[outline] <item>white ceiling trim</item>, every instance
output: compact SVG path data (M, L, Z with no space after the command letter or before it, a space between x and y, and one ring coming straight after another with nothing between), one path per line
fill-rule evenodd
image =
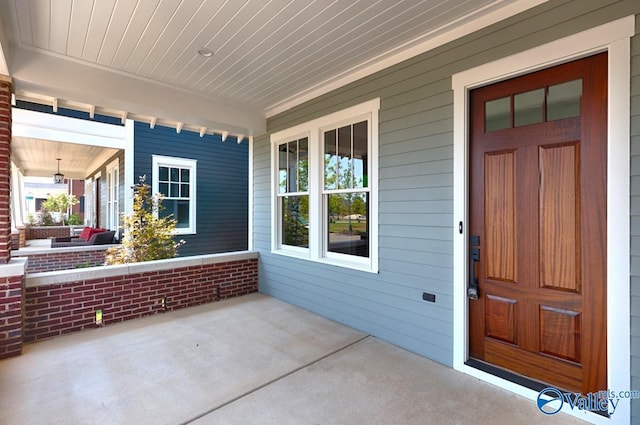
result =
M12 49L12 75L16 92L35 93L57 99L71 99L75 101L131 113L186 123L196 126L227 131L233 134L246 134L257 135L266 132L266 117L264 112L246 105L236 105L231 102L195 95L191 92L164 83L154 82L128 74L66 57L62 59L59 55L33 48L20 47Z
M12 136L46 140L84 145L122 149L126 147L125 127L50 114L14 108L12 108Z
M497 0L493 3L456 20L444 27L438 29L419 38L406 43L390 52L382 54L356 67L346 70L342 73L291 97L268 108L265 117L269 118L311 100L411 58L510 17L544 3L549 0L522 0L503 6L501 0Z

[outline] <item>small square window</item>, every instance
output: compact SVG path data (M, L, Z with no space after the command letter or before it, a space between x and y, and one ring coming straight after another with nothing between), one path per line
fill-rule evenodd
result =
M196 214L195 197L196 160L166 157L153 155L153 185L154 193L159 193L163 196L161 216L172 216L176 221L176 234L188 234L195 233L196 228L195 223Z

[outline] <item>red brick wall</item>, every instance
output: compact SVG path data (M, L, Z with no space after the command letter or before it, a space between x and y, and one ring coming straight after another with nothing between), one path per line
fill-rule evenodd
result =
M6 263L10 260L11 254L11 234L10 211L10 179L11 169L10 164L11 116L11 84L7 81L6 77L0 76L0 264Z
M23 323L22 321L24 304L23 299L24 294L23 289L23 276L16 276L14 277L0 277L0 359L21 354L22 350L23 334Z
M27 287L26 292L25 331L24 342L32 342L86 329L96 328L95 311L101 308L105 325L159 313L166 310L173 310L246 294L258 291L258 259L244 259L233 261L186 267L124 275L32 287ZM162 303L163 297L166 301L164 310Z
M40 227L28 227L26 230L26 240L41 239L45 239L55 237L66 237L70 236L71 232L70 228L67 226L44 226Z
M105 261L105 254L106 248L95 250L79 250L71 252L56 252L44 254L28 254L27 273L34 273L81 268L88 267L92 267L104 265Z

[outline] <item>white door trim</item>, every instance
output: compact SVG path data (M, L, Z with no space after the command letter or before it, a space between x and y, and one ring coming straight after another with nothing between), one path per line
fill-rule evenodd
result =
M454 265L453 365L455 369L534 400L539 396L537 392L465 365L468 355L468 305L466 297L467 278L468 204L468 94L471 89L600 52L608 51L608 142L607 175L607 300L608 388L617 391L630 390L630 217L630 126L630 38L635 34L635 16L629 16L454 75L451 80L454 94ZM565 403L563 411L593 423L602 424L628 423L630 416L630 400L621 400L614 415L608 419L595 414L574 411ZM462 233L458 232L459 222L463 224Z

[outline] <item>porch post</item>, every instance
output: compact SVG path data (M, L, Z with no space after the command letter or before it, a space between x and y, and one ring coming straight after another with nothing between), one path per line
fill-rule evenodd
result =
M10 151L11 133L11 99L12 85L10 77L0 75L0 358L13 356L21 354L22 350L24 321L25 279L26 261L21 259L11 259L11 204L10 193L11 171Z
M9 262L11 258L11 242L10 183L11 169L10 154L11 132L11 81L10 77L0 75L0 264L4 264Z

